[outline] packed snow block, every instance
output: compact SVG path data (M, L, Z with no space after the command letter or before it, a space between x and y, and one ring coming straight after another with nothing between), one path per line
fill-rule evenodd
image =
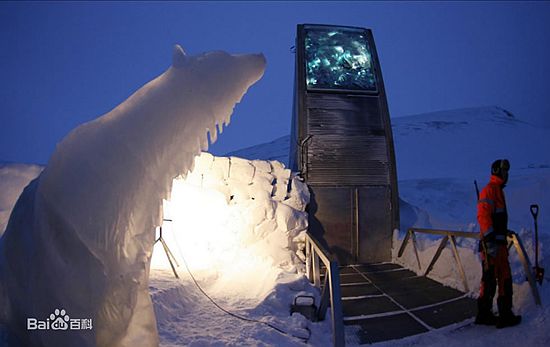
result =
M238 203L242 203L250 199L249 190L249 184L245 183L238 179L234 178L229 178L226 182L228 186L230 194L230 200L232 204Z
M249 199L249 200L242 202L240 205L243 214L247 220L247 224L249 224L252 230L258 225L267 219L268 211L274 207L270 201L265 201L253 200Z
M289 180L285 179L281 181L278 179L274 187L273 192L272 194L275 200L280 201L287 199Z
M298 232L307 228L307 221L304 217L304 213L296 210L282 203L278 203L276 211L276 219L278 228L289 233L293 238Z
M269 174L262 175L255 175L252 181L252 184L248 186L249 188L249 195L256 199L271 199L274 188L272 184L273 184L274 178Z
M273 219L266 219L261 223L255 226L254 231L255 234L257 238L261 239L277 230L277 224L275 220Z
M201 173L197 171L190 171L185 177L188 183L197 186L203 186L204 178L204 174Z
M196 57L186 55L181 46L175 46L172 65L162 74L138 90L125 101L110 112L73 130L57 147L44 171L25 190L13 210L6 230L0 241L0 323L7 325L10 334L16 335L23 346L99 346L103 347L158 346L158 332L148 287L150 263L156 227L162 224L162 200L170 195L173 178L186 173L193 167L194 158L208 143L206 131L229 121L230 115L249 87L262 77L266 62L262 55L231 55L220 51L206 53ZM46 330L29 331L27 325L29 316L44 321L57 314L62 323L67 317L91 319L92 329Z
M267 235L263 241L265 243L264 247L270 251L268 253L274 264L286 265L286 262L288 262L286 253L289 247L289 241L285 234L277 233L273 232Z
M309 189L307 185L297 174L293 174L291 181L291 188L289 193L288 191L288 198L281 202L291 207L300 211L305 212L306 207L310 200L310 194Z
M213 164L210 170L209 169L208 181L213 180L219 181L227 179L229 176L230 161L229 158L223 157L215 157Z
M282 178L281 172L284 172L285 170L285 165L279 161L271 160L269 162L272 168L272 173L278 176L281 176ZM289 173L290 175L290 170Z
M262 179L267 181L269 185L273 185L275 182L275 178L274 174L266 172L260 171L257 168L256 171L252 180L252 183L254 183Z
M255 167L248 160L240 158L234 157L230 157L230 166L229 179L242 182L248 184L252 183L253 178L255 173Z
M257 189L257 187L253 185L249 185L248 188L248 193L250 198L254 200L265 201L267 201L271 199L271 189L267 190L265 190Z
M284 201L287 197L288 188L289 180L291 175L291 171L285 168L284 164L277 161L269 161L272 166L272 172L276 178L276 182L273 193L274 199L278 201Z
M214 156L211 154L206 152L202 152L200 155L195 157L195 162L194 166L191 171L193 172L204 173L211 170L212 167L214 162Z
M256 168L256 174L260 173L264 173L269 174L272 172L272 168L271 164L267 161L261 160L254 160L250 163Z

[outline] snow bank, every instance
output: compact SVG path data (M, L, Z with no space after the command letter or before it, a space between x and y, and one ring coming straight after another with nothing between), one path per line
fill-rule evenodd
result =
M265 63L263 55L230 55L224 52L211 52L196 56L187 56L180 46L175 46L172 67L144 86L110 112L73 130L58 146L47 166L38 178L25 189L12 213L5 233L0 241L0 322L5 322L23 345L64 346L152 346L158 344L156 324L148 289L149 267L154 238L154 228L162 222L162 199L169 195L173 178L191 169L195 155L208 146L207 131L213 141L245 93L263 74ZM92 319L94 329L68 330L61 334L53 330L27 331L25 322L29 316L44 320L56 309L65 309L67 316Z
M163 235L181 265L185 260L197 279L209 280L209 291L215 295L262 300L267 293L274 288L278 277L284 271L295 273L302 262L296 257L303 257L303 235L307 228L307 215L305 207L309 201L309 192L305 183L277 161L251 161L235 157L226 158L205 153L196 158L194 170L187 175L174 181L171 197L164 205L164 218L171 219L163 224ZM155 247L152 268L170 269L165 252L159 242Z

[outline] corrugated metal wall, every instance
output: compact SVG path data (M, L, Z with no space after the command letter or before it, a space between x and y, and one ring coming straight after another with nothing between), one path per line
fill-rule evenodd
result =
M388 153L384 129L379 114L378 98L369 96L330 95L310 93L307 99L307 131L311 138L307 145L306 173L308 182L313 185L389 185Z

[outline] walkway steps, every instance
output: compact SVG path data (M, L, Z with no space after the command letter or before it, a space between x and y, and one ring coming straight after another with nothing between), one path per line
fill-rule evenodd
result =
M355 344L366 344L397 339L426 332L456 323L463 322L473 317L476 312L476 301L458 290L443 285L426 277L418 276L413 272L393 263L376 263L344 266L340 268L340 274L344 320L346 327L346 341Z

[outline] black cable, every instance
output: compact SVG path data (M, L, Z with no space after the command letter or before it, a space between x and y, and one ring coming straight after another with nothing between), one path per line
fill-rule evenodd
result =
M241 316L231 312L225 309L215 302L202 288L196 280L189 268L185 258L181 255L185 266L190 276L194 283L200 291L205 297L209 299L209 301L219 309L229 315L238 319L254 323L258 323L263 324L275 330L280 333L300 340L305 343L307 343L311 337L311 331L306 326L309 336L306 338L302 337L293 335L269 323Z

